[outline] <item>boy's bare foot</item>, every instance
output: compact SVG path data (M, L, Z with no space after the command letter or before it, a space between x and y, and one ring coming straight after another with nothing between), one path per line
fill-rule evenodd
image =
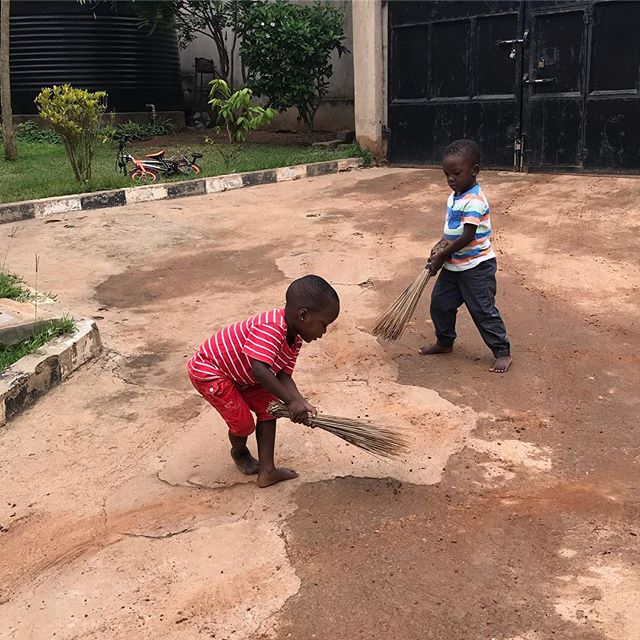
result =
M251 454L248 448L244 447L231 447L231 456L239 470L244 474L249 475L254 475L258 473L259 469L259 462Z
M434 344L422 346L419 350L419 353L423 355L428 355L448 353L452 353L452 347L446 347L442 346L435 342Z
M298 477L298 473L291 469L285 468L275 468L270 471L261 472L258 474L257 483L258 487L263 488L282 481L293 479Z
M507 372L512 362L511 356L501 356L496 359L493 365L489 370L490 372L503 373Z

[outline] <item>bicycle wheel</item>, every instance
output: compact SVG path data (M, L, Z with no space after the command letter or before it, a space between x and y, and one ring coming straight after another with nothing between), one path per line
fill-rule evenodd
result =
M134 181L143 182L155 182L158 174L155 172L148 170L144 172L140 169L134 169L131 173L131 177Z
M187 161L180 161L177 165L177 171L181 174L185 175L192 174L197 174L201 173L201 168L197 165L195 163L191 163Z

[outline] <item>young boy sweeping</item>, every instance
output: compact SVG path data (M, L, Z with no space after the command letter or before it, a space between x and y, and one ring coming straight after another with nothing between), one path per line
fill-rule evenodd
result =
M221 329L202 344L188 364L189 377L194 387L220 414L228 426L231 445L231 456L239 470L248 475L257 474L257 483L260 488L299 476L294 470L275 467L274 459L276 420L266 411L270 402L278 397L287 405L293 422L307 423L309 416L316 414L316 409L302 396L292 378L293 370L303 341L308 343L322 337L331 323L337 318L340 308L339 298L335 290L320 276L308 275L292 282L286 291L286 307L271 310ZM258 461L252 456L247 446L247 437L256 431ZM251 413L256 415L257 425Z
M443 238L433 248L428 263L433 276L443 267L432 292L430 311L436 334L436 343L421 347L420 352L425 355L451 353L456 336L455 326L457 310L464 302L486 345L492 350L495 360L490 372L505 373L511 364L510 345L502 318L495 305L496 283L496 259L491 242L491 227L489 206L482 190L476 179L480 169L480 149L474 141L463 139L451 143L443 153L442 168L453 193L449 196Z

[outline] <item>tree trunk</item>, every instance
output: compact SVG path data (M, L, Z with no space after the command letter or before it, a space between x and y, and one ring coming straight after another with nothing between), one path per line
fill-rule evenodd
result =
M2 120L4 152L6 160L17 160L17 151L13 121L11 102L10 67L9 61L10 41L10 0L0 0L0 107L2 111Z

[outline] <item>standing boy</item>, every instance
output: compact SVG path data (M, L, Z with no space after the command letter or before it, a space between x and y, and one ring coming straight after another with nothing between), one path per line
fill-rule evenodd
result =
M339 299L335 290L321 276L309 275L292 282L287 290L285 307L271 310L223 328L203 343L188 364L189 376L194 387L220 414L228 426L228 436L231 443L231 456L240 471L249 475L258 474L257 483L260 488L299 476L294 470L276 467L274 461L276 419L266 411L270 402L278 398L287 405L293 422L306 423L310 415L315 415L316 409L302 396L292 378L293 370L303 341L308 343L322 337L339 313ZM247 437L256 431L258 461L252 456L247 446ZM257 425L251 413L256 413Z
M489 205L476 178L480 170L480 149L473 140L461 139L450 144L443 153L442 167L449 185L453 191L448 200L443 240L447 243L440 242L433 248L428 264L434 276L443 266L432 293L430 311L436 334L436 343L421 347L420 352L425 355L451 353L456 337L455 324L458 309L464 302L484 341L493 353L495 360L489 371L505 374L511 363L510 345L502 318L495 305L496 283L496 258L491 242L491 226Z

